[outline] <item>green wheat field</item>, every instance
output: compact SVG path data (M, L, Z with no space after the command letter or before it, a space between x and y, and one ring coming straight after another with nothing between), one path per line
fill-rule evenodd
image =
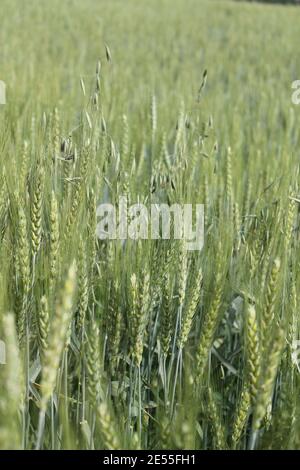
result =
M243 449L300 449L300 339L299 335L300 293L299 215L300 205L300 107L292 103L292 82L300 78L299 33L300 7L220 0L1 0L0 39L0 78L6 85L6 105L0 105L0 337L3 356L0 366L0 449ZM205 204L205 239L202 251L188 251L183 240L100 240L96 234L98 204L109 201L115 205L124 194L131 203Z

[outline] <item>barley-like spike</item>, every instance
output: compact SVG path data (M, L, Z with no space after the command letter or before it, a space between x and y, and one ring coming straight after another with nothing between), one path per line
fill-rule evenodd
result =
M155 95L152 96L151 107L151 120L152 134L153 138L154 138L157 128L157 110L156 99Z
M173 321L172 314L172 295L170 279L169 273L165 273L164 278L162 290L161 320L160 329L160 339L162 347L162 350L165 356L168 354L169 348L171 341L173 328L172 319Z
M186 242L182 241L180 246L179 261L179 267L178 265L179 273L178 288L179 306L183 306L185 299L186 292L187 274L188 270L187 265L187 253L185 243Z
M246 384L241 394L234 421L232 431L232 447L234 450L237 446L240 440L247 422L249 412L250 402L250 394Z
M285 243L285 249L288 250L290 246L290 243L292 235L293 226L295 211L295 203L293 199L289 199L288 209L287 213L285 226L284 230L285 238L284 237Z
M214 434L215 445L218 450L225 450L227 446L226 443L226 439L224 427L223 423L221 421L220 411L217 406L210 387L208 389L208 412L211 424L213 428Z
M81 330L85 322L85 318L87 310L89 297L88 280L88 276L86 258L86 249L85 249L82 237L80 238L79 249L78 276L78 325Z
M231 215L232 211L233 196L232 181L232 173L231 152L231 148L229 147L227 151L226 158L226 178L225 189L227 200L229 212Z
M59 218L57 201L55 195L54 191L52 191L51 201L50 216L50 290L53 289L57 275L58 271L58 263L59 241Z
M131 354L136 365L138 366L141 362L143 350L143 341L147 319L146 317L149 306L149 274L143 272L139 283L135 274L131 276L132 308L130 323L131 331Z
M40 343L40 349L41 357L43 358L48 346L49 322L50 324L49 312L49 308L47 298L44 296L42 296L40 304L40 308L38 316L39 337Z
M183 349L188 339L190 331L192 326L192 322L195 314L200 300L202 283L202 278L203 278L201 269L199 270L194 280L189 299L187 303L185 311L183 316L182 325L178 341L178 345L180 349Z
M72 228L75 222L77 216L82 194L82 186L81 182L77 182L73 191L72 198L72 202L69 214L68 215L66 223L65 236L65 240L67 240L70 235L71 231Z
M260 351L259 346L258 327L257 323L255 307L249 304L247 314L246 338L247 356L247 362L249 378L249 387L250 399L253 406L256 402L258 388L258 384L260 373Z
M102 437L105 449L110 450L121 450L122 447L117 427L113 416L111 411L108 406L105 402L104 402L99 405L98 410L98 415L100 426L100 433Z
M99 339L99 330L94 319L91 319L89 326L86 345L86 351L85 355L86 359L87 381L87 386L90 399L93 406L97 404L100 397L101 388L100 385L100 373L101 375L100 366Z
M97 241L96 236L97 218L96 211L97 207L96 198L94 191L91 191L89 195L88 202L88 235L89 241L88 239L89 248L88 252L89 264L88 266L91 279L91 284L93 284L93 272L95 264L97 260Z
M268 348L268 332L273 320L274 320L275 312L276 295L278 288L278 277L280 269L280 259L275 259L273 263L270 276L266 288L266 293L265 300L262 312L261 327L261 338L262 352L264 353Z
M268 360L260 376L258 392L252 425L254 431L258 431L260 427L267 410L273 391L274 384L284 344L284 331L280 327L275 330L274 339L269 350Z
M127 117L126 115L123 115L122 120L122 135L121 152L122 158L126 159L129 154L129 129Z
M73 299L75 291L76 281L76 268L74 262L69 269L68 275L61 293L61 297L60 302L57 306L51 322L48 340L48 347L45 351L43 364L41 389L42 393L41 408L45 410L49 399L54 391L61 357L67 337L71 321L72 315Z
M221 269L221 265L220 254L217 255L216 270L216 276L214 292L211 303L207 312L204 319L201 329L199 343L196 355L197 365L197 382L201 381L202 377L208 361L209 357L210 349L212 345L216 328L218 321L218 315L221 304L222 295L223 287L223 283Z
M20 180L20 188L25 188L26 178L27 174L28 158L28 154L29 146L27 141L26 140L23 142L23 146L21 160Z
M44 174L40 161L37 167L37 174L32 199L33 199L31 207L31 236L32 252L33 258L34 260L39 250L41 244L42 230L42 204L43 186Z
M20 298L21 300L20 305L20 309L18 312L18 334L20 342L22 342L24 338L26 330L26 325L28 322L27 313L28 300L30 285L30 269L29 246L27 231L27 226L26 217L24 211L21 206L19 209L19 219L18 242L18 262L20 273L20 282L21 280L20 289Z

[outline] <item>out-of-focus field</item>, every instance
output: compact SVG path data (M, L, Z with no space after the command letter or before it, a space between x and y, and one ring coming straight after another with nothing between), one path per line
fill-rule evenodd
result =
M259 149L266 154L272 149L296 144L299 114L291 104L291 84L299 75L300 61L297 46L298 23L300 12L297 7L274 6L224 1L189 0L188 2L163 0L141 1L128 0L125 5L122 0L102 1L39 1L1 0L1 50L0 61L1 79L8 84L8 103L17 113L20 121L23 113L39 110L52 109L54 104L61 105L67 118L71 120L83 101L78 84L82 75L89 84L93 77L93 64L104 55L104 43L108 44L112 52L113 62L108 72L104 63L105 102L112 126L117 126L120 113L130 113L130 120L138 123L154 91L157 96L160 126L174 118L183 98L188 108L193 107L204 68L208 69L209 77L204 103L208 113L213 115L216 129L225 144L229 143L243 154L255 152Z

